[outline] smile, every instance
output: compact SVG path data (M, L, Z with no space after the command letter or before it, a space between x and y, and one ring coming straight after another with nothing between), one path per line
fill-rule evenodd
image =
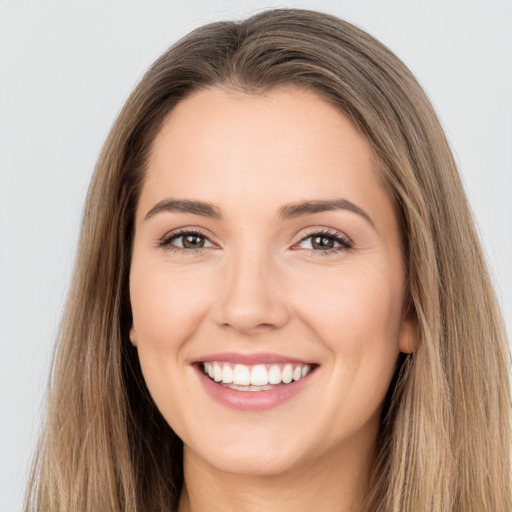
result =
M239 411L250 412L264 411L281 406L298 395L302 396L306 389L310 389L316 380L314 376L318 374L319 364L275 354L245 354L224 352L217 354L211 354L204 358L196 360L193 365L202 387L215 402L225 407Z
M312 368L310 364L283 363L277 364L260 364L252 365L236 364L220 361L210 361L202 363L203 372L213 381L230 389L241 391L264 391L269 390L298 381L308 375Z

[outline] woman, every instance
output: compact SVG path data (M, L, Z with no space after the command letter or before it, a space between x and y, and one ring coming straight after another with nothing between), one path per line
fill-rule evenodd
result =
M35 467L26 510L180 511L223 510L510 511L510 435L506 337L463 189L446 139L424 92L401 62L371 36L345 22L323 14L290 9L265 12L240 23L215 23L194 31L157 60L131 95L106 141L89 191L74 277L56 359L46 428Z

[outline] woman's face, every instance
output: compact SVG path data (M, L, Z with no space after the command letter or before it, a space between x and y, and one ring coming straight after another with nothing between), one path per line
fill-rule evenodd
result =
M314 93L287 86L259 96L214 87L193 94L175 106L155 139L137 209L130 282L133 323L129 338L137 348L147 386L162 415L184 442L186 455L197 462L233 473L268 475L302 467L311 471L315 464L338 463L370 454L377 434L382 403L392 377L399 352L411 352L414 342L414 321L403 315L405 276L398 225L392 202L376 175L376 160L367 142L344 116Z

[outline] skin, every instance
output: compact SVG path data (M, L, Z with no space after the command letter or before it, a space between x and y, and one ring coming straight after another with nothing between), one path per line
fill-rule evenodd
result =
M130 281L133 324L129 338L137 348L146 383L161 413L184 442L185 483L179 511L250 511L353 510L363 500L383 403L399 353L415 350L415 320L404 314L405 276L398 224L391 199L379 181L373 151L349 120L315 93L288 86L257 96L215 87L194 93L174 107L154 142L137 209ZM298 395L274 408L258 412L233 410L213 400L205 390L192 363L206 354L226 351L244 353L276 353L312 362L318 366ZM283 219L279 214L282 207L299 201L348 200L365 213L340 208ZM213 202L223 215L221 219L188 212L159 211L146 218L155 205L167 199ZM184 228L203 233L203 249L180 247L185 239L169 236ZM312 245L311 234L327 231L331 252ZM332 232L350 241L350 249L334 242Z

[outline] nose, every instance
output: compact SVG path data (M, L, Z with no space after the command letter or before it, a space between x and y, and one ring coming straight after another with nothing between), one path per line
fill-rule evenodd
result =
M286 300L282 279L275 263L272 258L261 255L251 255L247 257L239 257L226 262L227 270L223 278L222 289L217 306L217 315L218 323L224 327L228 327L242 334L250 335L265 331L277 329L286 324L289 318L289 306Z

